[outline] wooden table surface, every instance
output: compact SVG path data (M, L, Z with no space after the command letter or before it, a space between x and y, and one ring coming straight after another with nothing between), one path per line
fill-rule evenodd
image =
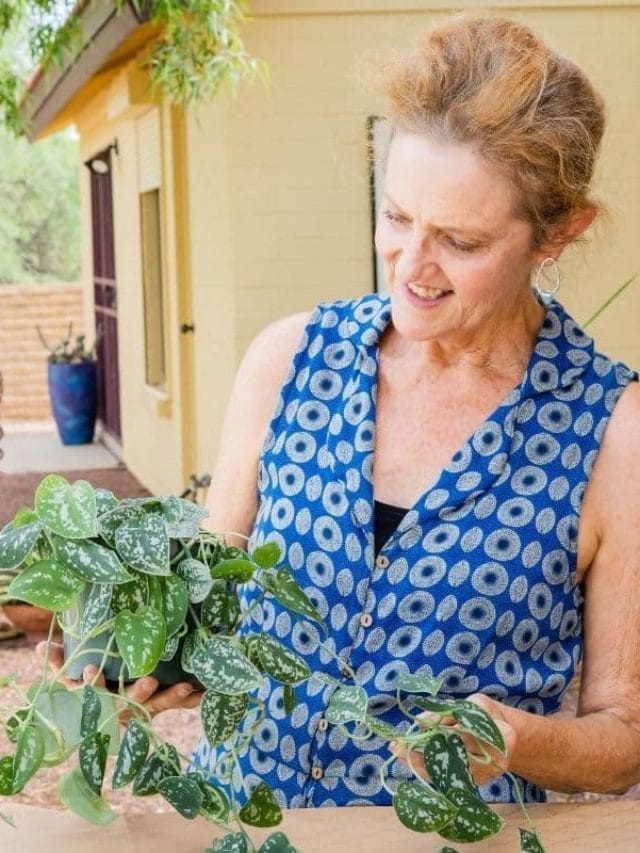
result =
M204 820L188 821L174 814L126 818L122 816L107 827L95 828L69 813L27 806L13 805L9 799L0 798L0 808L15 819L15 829L0 821L0 850L24 853L137 853L202 853L219 831ZM446 842L437 836L416 834L401 826L390 808L354 808L328 808L288 811L280 828L288 834L291 842L303 853L366 853L437 853ZM596 850L605 853L638 853L640 849L640 802L618 800L588 804L557 804L533 805L530 811L548 853L589 853ZM501 805L498 810L507 818L508 824L499 835L480 844L457 846L460 851L492 853L518 853L517 824L521 825L519 808ZM264 838L270 831L256 830L250 833L255 841Z

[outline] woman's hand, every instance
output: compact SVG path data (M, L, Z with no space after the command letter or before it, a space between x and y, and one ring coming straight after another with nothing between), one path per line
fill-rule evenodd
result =
M144 706L151 716L170 709L190 709L198 706L203 693L185 681L162 689L158 689L158 681L151 676L145 676L128 685L125 691L127 696L136 702ZM64 659L63 647L52 642L49 652L49 665L53 673L57 674L63 665ZM97 679L98 668L94 666L87 666L84 671L82 684L90 684L105 687L105 680L102 675ZM61 682L70 689L81 687L81 681L62 677ZM36 654L44 660L47 642L41 642L35 647ZM126 723L132 715L125 706L119 716L121 723Z
M508 722L503 705L483 694L474 694L467 699L477 705L490 715L501 732L507 748L506 756L485 744L480 745L475 737L457 730L466 747L469 758L470 768L476 785L484 785L492 779L505 773L509 768L509 757L516 745L516 733L514 727ZM415 750L411 750L411 766L425 779L429 778L423 755ZM398 744L391 744L390 749L399 759L408 764L407 757L408 750ZM418 723L422 719L431 723L434 715L428 711L416 717ZM456 721L452 716L441 720L441 725L456 726ZM485 762L483 748L491 756L491 762Z

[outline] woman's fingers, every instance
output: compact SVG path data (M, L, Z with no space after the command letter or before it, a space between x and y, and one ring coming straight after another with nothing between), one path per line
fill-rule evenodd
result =
M61 668L64 662L64 653L63 648L60 644L52 643L49 646L49 655L48 664L53 673L56 674ZM41 659L44 660L47 650L47 641L41 641L36 645L35 650L36 655Z

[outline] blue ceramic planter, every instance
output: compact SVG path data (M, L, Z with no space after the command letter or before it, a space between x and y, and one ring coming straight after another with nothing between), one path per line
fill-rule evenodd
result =
M97 374L95 361L76 363L48 363L48 378L50 398L54 417L62 443L68 445L91 443L93 439L97 408Z

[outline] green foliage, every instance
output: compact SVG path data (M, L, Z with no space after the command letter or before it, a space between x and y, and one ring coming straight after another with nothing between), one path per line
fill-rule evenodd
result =
M14 139L7 132L0 129L0 159L2 166L0 177L0 283L66 282L78 280L80 273L80 212L78 167L79 157L77 140L68 133L62 133L32 145L25 139ZM0 102L2 99L2 77L0 71Z
M265 71L263 65L245 51L240 33L247 11L247 0L132 0L134 8L148 12L151 20L160 27L160 34L148 61L152 82L174 101L184 106L196 104L213 97L226 80L234 87L243 76L253 77ZM75 0L0 0L0 38L5 49L5 61L0 66L0 122L16 134L25 132L24 119L20 110L20 101L25 85L25 57L27 66L39 65L44 72L63 63L66 58L80 49L82 32L81 19L74 10ZM27 49L16 50L15 43L21 39L26 43ZM121 12L125 0L114 0L116 8Z
M307 618L320 620L317 612L289 572L281 589L279 554L273 546L258 551L261 565L240 549L230 547L199 527L205 511L177 497L120 500L82 480L71 484L59 475L49 475L37 486L34 510L22 508L0 534L0 566L14 574L7 596L29 601L56 612L65 632L65 666L55 678L50 675L45 663L42 679L27 688L24 705L9 712L6 730L15 751L0 758L0 795L9 796L20 792L41 767L55 766L75 756L78 765L59 779L58 794L63 804L88 821L102 826L115 818L102 789L110 755L116 759L111 786L116 789L129 785L136 796L160 795L188 820L202 816L222 826L274 826L281 821L281 811L270 788L264 782L254 789L245 805L230 804L223 790L205 780L175 748L156 735L146 710L126 694L126 680L158 672L161 661L175 658L175 682L189 678L206 689L201 706L203 728L212 744L223 744L228 759L245 748L267 711L255 692L269 675L290 687L308 678L311 671L301 657L268 635L238 636L238 629L250 614L241 608L236 585L239 579L260 581L265 578ZM63 676L79 677L87 663L95 663L107 677L119 682L118 697L96 684L70 689L62 683ZM264 850L294 851L281 833L273 835ZM119 707L125 707L132 716L121 739L118 721ZM231 833L213 849L239 849L238 836ZM233 760L214 774L224 786L230 782ZM257 853L245 832L238 834L248 853ZM13 681L0 677L0 689ZM292 710L296 700L290 694L287 705Z

